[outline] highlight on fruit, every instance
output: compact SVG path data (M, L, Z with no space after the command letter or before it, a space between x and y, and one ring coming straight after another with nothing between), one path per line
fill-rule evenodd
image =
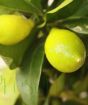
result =
M49 62L53 67L59 71L68 73L73 72L81 68L83 65L85 61L86 55L86 50L84 44L80 38L74 33L68 30L64 29L52 28L47 38L46 37L45 46L45 51L46 57Z

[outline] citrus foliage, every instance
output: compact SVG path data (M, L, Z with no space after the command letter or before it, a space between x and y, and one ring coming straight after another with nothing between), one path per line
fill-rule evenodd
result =
M88 59L87 57L88 53L88 0L55 0L52 4L48 6L48 0L0 0L0 15L5 14L21 14L25 16L26 18L31 19L35 22L35 25L30 34L30 35L23 40L18 43L11 45L6 45L0 44L0 54L4 60L9 66L11 69L15 68L19 68L19 70L17 70L17 79L16 77L18 89L19 87L20 96L17 101L14 105L88 105L88 65L87 67ZM45 41L50 31L53 27L55 27L61 29L65 29L71 31L77 35L83 42L86 50L86 58L85 62L78 71L71 73L68 74L57 71L48 61L46 58L44 48ZM20 28L23 27L21 23ZM3 26L7 29L9 27Z

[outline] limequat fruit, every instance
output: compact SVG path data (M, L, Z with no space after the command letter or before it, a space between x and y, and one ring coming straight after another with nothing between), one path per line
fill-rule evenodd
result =
M28 19L22 15L10 14L6 14L4 15L0 15L0 44L6 45L10 45L15 44L21 41L28 36L34 26L34 23L32 19Z
M45 51L46 57L52 66L58 70L58 71L65 72L70 73L68 72L73 72L79 69L84 64L86 56L86 50L84 45L81 39L74 33L68 30L55 28L52 28L45 42Z

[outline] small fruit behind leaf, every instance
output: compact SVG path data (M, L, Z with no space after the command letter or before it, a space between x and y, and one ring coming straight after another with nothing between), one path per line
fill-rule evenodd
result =
M16 70L12 70L7 69L3 70L0 70L0 105L14 105L19 95L19 92L17 88L16 81Z
M74 33L68 30L62 29L55 28L51 29L51 30L46 40L45 45L45 53L47 58L51 65L59 71L63 72L67 72L67 73L76 71L77 70L83 65L86 57L86 50L84 45L81 39Z
M10 14L6 14L4 15L0 15L0 44L6 45L10 45L15 44L21 41L29 35L31 31L34 26L34 23L32 19L28 19L22 15Z

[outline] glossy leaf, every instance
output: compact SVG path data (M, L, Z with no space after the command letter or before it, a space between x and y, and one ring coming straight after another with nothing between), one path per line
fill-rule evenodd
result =
M88 18L74 18L72 19L67 19L67 21L65 21L61 24L64 24L65 27L75 32L83 34L88 34Z
M53 22L60 19L64 19L68 17L70 17L74 14L75 16L75 13L79 8L83 1L84 0L73 0L73 2L72 2L66 6L59 10L59 11L52 14L48 14L48 16L47 17L49 22L53 21ZM60 2L60 1L59 0L59 2Z
M62 3L52 10L51 10L46 13L50 14L54 13L58 11L72 2L74 1L72 0L64 0Z
M36 29L32 34L31 32L31 36L30 34L26 39L15 45L10 46L6 46L0 45L0 55L8 65L12 68L19 66L20 66L22 60L25 52L32 42L33 41L35 40L36 31L35 33Z
M55 96L59 95L62 90L64 89L65 83L65 75L63 74L61 74L57 80L56 78L56 82L55 80L51 87L49 91L49 95L51 96Z
M17 81L18 87L24 102L26 105L37 105L38 99L38 90L41 73L42 67L43 62L44 54L43 44L42 44L38 46L36 46L36 47L31 53L29 49L29 52L27 54L26 59L24 59L23 64L22 66L24 66L18 71L17 76Z
M19 96L19 92L17 88L16 79L16 70L11 70L6 67L5 68L1 70L0 68L0 105L7 105L5 104L10 105L14 105L14 104Z
M60 95L60 93L64 90L65 82L65 74L61 74L54 82L51 86L49 90L48 96L44 104L45 105L49 105L49 101L51 96L52 96L56 97Z
M83 1L80 0L80 2L81 2L77 11L74 11L76 12L72 15L73 17L76 16L83 17L88 16L88 11L87 13L88 9L88 0L81 0Z
M15 12L11 9L6 7L0 6L0 14L3 14Z
M76 93L87 92L88 86L88 75L82 80L80 80L75 83L73 87L73 88Z
M31 5L35 7L36 9L40 9L41 10L42 9L41 4L41 0L23 0L26 1L28 3L30 4L28 5Z
M31 5L30 5L23 0L0 0L0 6L7 7L16 11L21 11L35 14L39 12Z

